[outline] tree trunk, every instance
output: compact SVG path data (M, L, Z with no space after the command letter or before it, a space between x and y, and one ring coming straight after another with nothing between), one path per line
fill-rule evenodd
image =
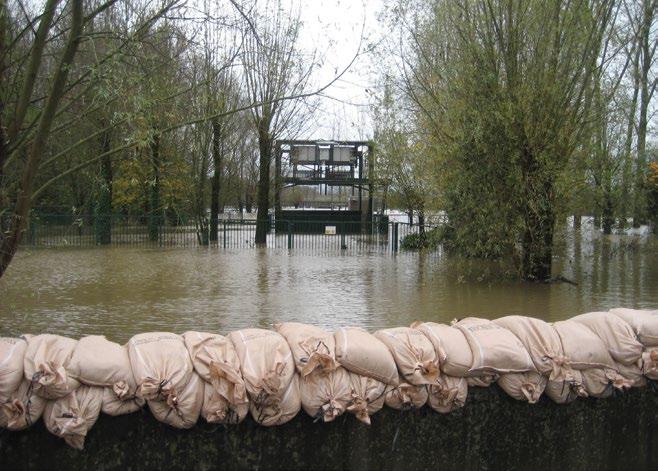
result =
M51 127L68 79L68 75L79 45L83 24L83 1L75 0L70 3L72 12L72 17L69 36L64 50L51 82L51 86L35 132L34 133L27 157L24 162L15 205L8 230L0 242L0 278L4 275L16 252L24 231L26 227L32 202L32 187L37 174L41 159L45 151ZM23 119L8 123L18 129L23 125ZM50 20L44 27L46 37L50 26ZM55 6L57 2L48 2L46 9ZM41 57L38 53L32 55L40 61Z
M551 278L553 236L555 223L555 211L553 201L553 180L541 167L530 150L526 149L522 162L523 179L525 188L524 232L522 242L522 261L521 272L523 279L531 281L544 281Z
M211 181L211 203L210 226L210 241L218 241L218 234L219 222L218 218L219 210L220 186L220 179L222 162L220 148L220 139L221 127L218 119L214 118L212 121L212 131L213 135L212 140L212 155L214 170Z
M99 193L96 208L96 243L103 245L107 245L111 243L112 218L113 178L112 160L110 155L106 155L100 159L100 173L101 179ZM101 139L101 154L108 153L111 147L110 136L109 131L102 134Z
M573 217L573 229L576 230L580 230L581 228L582 217L580 213L581 212L574 212Z
M150 147L151 151L152 175L153 178L150 190L149 205L149 222L148 226L149 240L153 242L158 241L159 237L162 215L160 200L160 139L158 135L154 136Z
M635 195L633 219L633 226L638 227L643 223L646 217L646 187L645 183L646 171L646 141L648 110L650 98L649 85L649 73L654 53L652 49L653 45L650 41L651 30L655 9L654 0L644 0L643 5L643 21L640 33L641 63L640 90L640 103L637 142L637 158L635 188Z
M420 209L418 215L419 233L424 235L425 231L425 218L424 209Z
M411 225L413 225L413 210L408 210L407 213L408 219L408 223Z
M269 231L269 220L268 216L269 206L270 174L271 150L271 138L269 131L265 125L265 121L262 119L259 128L259 149L260 153L259 164L259 178L257 196L257 218L255 243L261 245L266 243L267 234Z
M251 191L247 191L245 195L245 207L247 214L251 214L253 210L253 197Z

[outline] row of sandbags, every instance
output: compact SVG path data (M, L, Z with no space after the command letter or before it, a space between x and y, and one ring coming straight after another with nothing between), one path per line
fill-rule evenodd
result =
M223 335L199 332L138 334L123 346L96 335L76 340L49 334L0 339L0 426L14 431L26 428L43 416L46 428L72 446L82 449L85 436L102 412L114 416L138 411L146 404L158 420L178 428L191 428L201 416L210 423L237 424L250 412L254 420L265 426L284 424L302 409L316 420L328 422L348 411L367 424L371 416L385 405L402 411L427 405L444 414L464 405L469 386L485 387L495 382L513 398L533 403L544 393L557 403L567 403L584 396L607 397L615 390L644 386L647 378L658 380L658 312L615 308L609 312L594 312L551 324L532 317L509 316L494 320L467 318L446 325L429 322L370 332L354 327L343 327L332 333L311 325L288 323L276 325L275 330L245 329Z

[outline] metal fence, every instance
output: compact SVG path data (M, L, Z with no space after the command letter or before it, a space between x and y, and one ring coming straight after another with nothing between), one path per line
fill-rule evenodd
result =
M116 246L169 247L191 247L212 246L229 249L255 247L256 221L251 219L219 219L217 232L211 231L208 220L199 221L195 218L177 215L153 221L147 216L130 217L122 215L105 216L40 215L31 218L26 232L22 240L23 245L35 247L87 247L105 245ZM338 221L285 221L269 222L266 246L270 248L310 251L377 252L399 252L401 243L407 236L421 232L421 226L401 222L365 223ZM431 226L425 225L423 230L431 230Z

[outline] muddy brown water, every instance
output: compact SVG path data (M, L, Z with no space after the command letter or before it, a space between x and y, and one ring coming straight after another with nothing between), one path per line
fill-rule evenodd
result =
M75 337L99 333L123 343L136 333L147 331L171 331L181 333L190 329L223 332L249 326L267 327L282 321L300 321L331 328L344 325L356 325L371 329L410 324L415 320L447 321L469 315L491 318L509 314L535 315L551 322L592 310L606 310L613 307L658 308L658 241L655 236L605 236L587 232L569 235L557 246L554 272L577 282L577 286L565 283L537 284L514 281L499 265L464 260L444 253L357 254L319 253L266 249L227 251L220 249L141 249L120 247L83 249L24 249L19 252L6 275L0 281L0 335L49 332Z

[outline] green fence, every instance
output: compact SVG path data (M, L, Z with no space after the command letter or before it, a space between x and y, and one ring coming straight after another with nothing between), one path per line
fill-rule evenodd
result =
M37 247L87 247L103 245L117 246L170 247L190 247L213 246L223 248L255 248L256 221L252 219L219 219L216 233L207 218L200 219L188 216L160 217L156 220L146 216L113 215L109 216L85 216L44 214L32 217L22 241L23 245ZM269 220L266 247L275 248L316 251L368 251L399 252L401 241L407 236L423 230L431 230L430 226L421 227L403 222L374 223L368 222L364 223L339 221L303 221Z

